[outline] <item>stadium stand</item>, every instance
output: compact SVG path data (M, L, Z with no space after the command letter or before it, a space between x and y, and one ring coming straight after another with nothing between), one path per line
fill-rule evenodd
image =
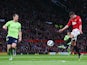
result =
M0 52L6 52L6 47L5 38L7 33L6 31L2 29L2 25L7 21L13 18L11 18L13 13L18 13L20 15L20 19L19 21L21 22L22 26L23 38L22 42L18 44L17 52L18 54L22 53L27 54L32 54L36 53L45 54L49 52L50 51L58 52L62 51L66 51L67 50L62 50L57 48L58 45L64 44L64 42L63 41L57 42L54 43L56 44L52 47L51 48L46 45L46 41L50 39L55 40L53 41L63 40L63 38L66 33L66 31L64 31L64 32L60 34L56 31L61 27L55 27L55 25L60 25L64 26L68 21L68 13L69 9L70 11L72 10L76 12L76 13L82 17L83 24L83 28L84 34L78 37L78 39L80 39L79 43L78 41L78 47L79 47L82 49L79 51L83 52L87 52L87 30L86 32L87 24L86 26L87 22L87 10L86 12L87 8L87 0L79 0L81 1L73 0L59 0L60 5L57 5L50 0L46 1L48 0L25 0L27 1L21 0L6 0L1 2L0 1L0 5L3 5L1 6L0 7ZM76 5L72 5L75 3L77 3ZM81 5L82 4L84 5ZM62 6L63 5L65 6Z

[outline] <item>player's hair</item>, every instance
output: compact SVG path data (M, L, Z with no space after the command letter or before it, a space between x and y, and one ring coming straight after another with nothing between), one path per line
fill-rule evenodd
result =
M69 16L74 15L75 15L75 12L71 11L70 13L69 11Z
M72 31L67 30L67 33Z
M17 16L16 15L20 16L16 13L12 15L14 16L13 17Z

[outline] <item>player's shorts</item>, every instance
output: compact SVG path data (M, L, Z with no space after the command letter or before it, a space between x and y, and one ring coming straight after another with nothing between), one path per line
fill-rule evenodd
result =
M77 36L80 35L80 30L78 29L73 29L71 33L72 36L73 34L74 38L71 39L77 41Z
M17 43L18 41L18 39L12 37L8 37L6 38L7 44Z

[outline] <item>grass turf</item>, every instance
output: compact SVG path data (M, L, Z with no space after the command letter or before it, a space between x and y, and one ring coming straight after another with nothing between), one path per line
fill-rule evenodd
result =
M8 60L8 56L6 55L0 55L0 65L87 65L87 55L81 56L81 59L77 59L79 58L75 55L64 56L60 55L20 55L14 56L12 61L10 61Z

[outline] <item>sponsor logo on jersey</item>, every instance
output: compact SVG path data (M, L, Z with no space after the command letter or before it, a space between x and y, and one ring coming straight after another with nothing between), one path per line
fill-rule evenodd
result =
M76 22L72 22L72 25L76 25Z

